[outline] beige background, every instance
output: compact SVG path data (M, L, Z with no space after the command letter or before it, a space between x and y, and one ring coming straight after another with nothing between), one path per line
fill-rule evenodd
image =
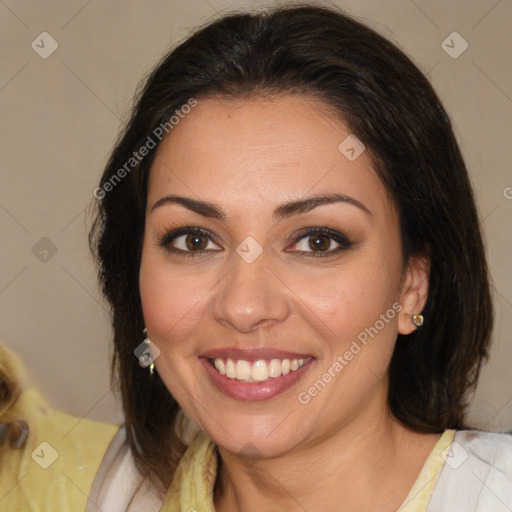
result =
M108 1L74 0L30 1L0 0L0 29L2 64L0 71L1 147L0 227L2 239L0 278L0 340L20 354L37 383L54 405L82 418L121 421L120 408L109 388L110 329L108 315L96 285L95 270L87 246L88 219L85 214L108 154L130 106L137 83L168 47L185 37L192 28L227 11L258 8L275 3L211 0ZM512 142L512 50L512 2L508 0L413 0L341 0L334 2L398 44L430 78L451 115L471 173L488 247L489 260L495 286L496 320L492 358L485 369L471 411L471 420L483 429L512 430L512 274L510 267L512 248ZM441 43L455 30L470 44L467 50L455 60L444 51ZM59 43L56 51L44 60L30 45L43 32L47 32Z

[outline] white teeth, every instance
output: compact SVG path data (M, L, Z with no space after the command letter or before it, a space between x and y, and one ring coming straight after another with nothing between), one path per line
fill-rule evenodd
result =
M253 363L251 376L252 380L259 381L266 381L269 377L269 372L267 363L263 360L259 360Z
M235 367L236 377L237 380L249 380L251 377L251 366L249 362L247 361L242 360L238 360Z
M227 374L226 373L226 370L225 365L222 359L218 358L214 361L215 366L219 372L220 373L223 375Z
M270 361L269 368L269 376L274 378L277 377L281 376L281 360L277 359L273 359Z
M226 365L226 374L225 372L226 377L231 378L236 378L236 376L235 365L233 361L234 360L228 359Z
M301 359L271 359L269 363L264 360L259 360L252 362L244 360L234 360L229 358L225 360L221 358L215 358L213 362L216 369L223 375L229 378L247 382L262 382L272 378L276 378L294 371L303 366L311 358Z

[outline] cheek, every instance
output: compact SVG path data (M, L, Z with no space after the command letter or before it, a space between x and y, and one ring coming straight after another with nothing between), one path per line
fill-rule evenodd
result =
M344 268L333 272L327 277L315 279L305 278L297 281L294 287L297 291L297 295L303 299L311 313L315 315L334 334L345 340L349 337L357 336L364 328L374 324L377 319L390 308L397 298L397 288L394 277L394 273L389 269L385 269L378 266L372 258L364 261L360 258L357 264L349 264Z
M341 364L343 379L337 379L330 392L325 394L324 399L332 393L350 394L356 402L358 396L384 376L393 352L397 330L397 315L393 305L397 305L399 272L390 264L383 265L378 263L381 259L377 253L371 254L360 255L345 266L332 273L328 279L313 280L309 279L302 280L302 296L310 298L300 314L311 324L316 325L317 336L316 345L327 358L321 362L320 373L332 370L338 375L333 365L336 360ZM318 375L315 375L312 382L316 382Z
M198 280L181 278L179 273L172 271L171 267L166 265L161 256L150 251L143 252L139 278L139 282L142 306L146 326L151 333L152 341L163 340L173 336L173 332L181 330L187 321L187 316L193 314L195 308L200 307L201 292L195 284Z

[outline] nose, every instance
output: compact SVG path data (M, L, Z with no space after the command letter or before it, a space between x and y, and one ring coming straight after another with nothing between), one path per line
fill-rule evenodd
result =
M269 259L264 251L255 261L249 263L236 253L232 254L228 272L219 284L218 293L215 299L214 308L214 314L216 321L226 326L233 328L242 333L249 333L259 328L282 322L290 315L290 306L288 289L272 268Z

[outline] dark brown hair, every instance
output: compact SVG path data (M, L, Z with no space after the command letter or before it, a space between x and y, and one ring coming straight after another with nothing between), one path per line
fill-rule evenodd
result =
M469 177L447 114L429 82L409 58L387 39L336 9L303 5L282 7L255 14L231 14L208 24L167 54L150 75L139 93L132 114L112 153L102 177L96 217L88 239L99 264L99 277L103 292L112 306L114 335L113 382L119 385L124 409L128 439L140 471L165 490L184 449L175 431L179 406L157 374L150 378L133 353L141 342L144 325L138 281L145 217L148 175L156 148L114 183L114 176L162 125L191 98L220 97L230 99L256 98L260 95L299 94L321 99L366 146L377 172L393 200L399 215L404 262L414 254L427 253L431 261L428 299L424 309L425 325L409 336L399 335L389 369L389 402L392 413L406 426L419 432L440 432L447 428L463 428L469 390L473 390L483 361L487 356L493 317L488 273L480 227Z

